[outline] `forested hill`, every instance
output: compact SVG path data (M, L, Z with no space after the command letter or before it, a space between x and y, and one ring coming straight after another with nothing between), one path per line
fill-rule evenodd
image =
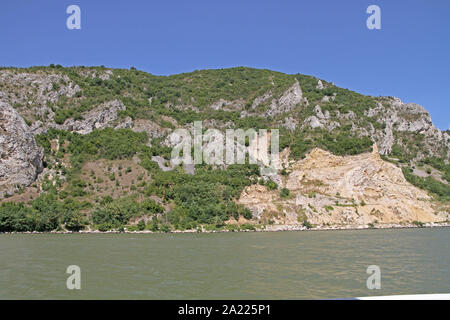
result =
M112 69L101 67L65 67L52 65L48 67L0 68L0 142L1 146L0 179L0 231L52 230L59 229L76 230L84 228L107 230L127 227L160 230L195 228L199 226L222 226L231 219L247 221L250 226L256 216L237 201L245 187L258 184L273 190L282 189L282 180L261 176L258 165L233 165L222 169L199 164L191 175L181 167L166 171L171 150L167 137L176 128L191 128L193 120L202 120L204 128L226 129L231 128L280 129L280 150L289 150L289 161L301 160L316 147L340 156L356 155L372 151L373 144L377 145L381 157L402 169L405 180L426 191L435 201L446 204L450 200L449 134L434 127L429 115L423 107L413 103L404 103L395 97L371 97L338 87L332 83L310 76L241 67L215 70L203 70L168 76L157 76L134 69ZM281 176L290 174L283 169Z

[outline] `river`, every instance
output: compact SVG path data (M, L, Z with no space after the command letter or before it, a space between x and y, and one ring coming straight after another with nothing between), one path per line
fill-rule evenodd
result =
M450 228L425 228L419 229L276 232L225 233L205 234L0 234L0 299L308 299L341 298L376 295L442 293L450 293ZM368 290L366 281L369 276L366 272L369 265L379 266L381 273L381 289ZM65 271L69 265L79 266L81 290L69 290L65 284L69 275Z

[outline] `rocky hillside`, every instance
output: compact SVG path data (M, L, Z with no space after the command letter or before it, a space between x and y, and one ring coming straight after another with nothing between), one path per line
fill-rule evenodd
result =
M200 71L170 76L156 76L136 70L110 69L102 67L64 67L51 65L46 67L0 69L0 141L1 149L0 172L0 231L67 230L93 229L106 230L126 228L144 230L247 228L263 225L380 225L384 223L416 223L448 220L450 195L450 134L434 127L430 116L423 107L413 103L404 103L397 98L365 96L314 77L299 74L291 75L265 70L238 68ZM279 129L284 168L269 176L262 174L258 165L233 165L221 168L205 165L174 167L169 160L173 145L168 137L177 127L192 130L192 122L201 119L204 128Z
M408 221L432 222L448 220L448 206L443 206L432 202L430 196L424 191L407 182L400 168L391 163L383 161L378 153L378 149L375 144L372 152L353 156L336 156L326 151L315 148L309 153L305 159L297 161L289 161L285 176L280 176L279 185L282 191L272 190L263 185L253 185L245 188L238 202L251 210L254 216L269 224L293 225L299 223L308 222L315 225L330 226L337 225L344 226L352 226L373 225L381 223L394 224L401 224Z

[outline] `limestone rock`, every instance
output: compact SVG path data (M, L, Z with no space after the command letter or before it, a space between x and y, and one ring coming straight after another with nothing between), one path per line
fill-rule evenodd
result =
M297 120L292 117L286 117L284 122L283 125L287 130L291 131L295 131L295 128L296 130L298 124L298 120Z
M373 137L377 142L380 147L380 153L386 155L392 151L392 147L395 141L394 131L405 132L413 132L423 134L427 139L427 145L432 155L434 151L433 145L440 143L449 144L444 138L443 132L435 127L428 112L422 106L412 103L403 103L400 99L393 97L387 97L384 105L378 102L377 107L371 109L366 113L370 117L378 117L377 122L384 124L386 128L381 132L377 132Z
M171 129L161 127L160 125L153 121L144 119L137 119L134 123L132 130L136 132L146 132L149 138L152 139L158 138L163 136L168 133Z
M270 91L268 92L267 92L261 96L255 98L252 104L251 108L254 109L260 105L262 103L268 100L272 95Z
M406 181L400 168L380 158L378 149L375 144L372 152L353 156L336 156L326 151L317 148L312 150L305 159L296 162L287 168L289 174L280 186L288 188L291 194L290 198L281 198L277 192L268 190L262 186L252 186L245 188L238 202L249 208L255 216L262 219L266 216L270 216L276 223L285 224L298 224L300 216L313 224L322 225L365 225L369 223L391 224L417 221L428 222L441 222L449 219L449 213L436 213L429 195L424 191L412 185Z
M296 82L285 92L283 94L279 99L273 99L271 105L269 109L266 113L266 115L271 117L287 112L291 110L299 103L303 101L303 94L299 83L296 79Z
M7 103L0 101L0 192L0 196L14 192L18 187L27 186L34 182L38 175L43 169L43 149L37 146L32 133L22 117Z
M321 80L318 80L318 85L317 83L316 89L322 90L324 87L324 86Z
M309 127L313 129L319 127L323 127L323 125L316 116L310 116L305 120L305 124L309 126Z
M84 120L79 120L67 119L63 125L55 125L59 129L76 132L80 134L87 134L91 132L95 129L103 129L111 125L112 122L118 118L118 111L125 110L125 106L118 100L112 100L114 101L107 102L97 107L83 115Z
M243 99L240 99L232 101L228 101L224 99L219 99L219 100L210 105L210 108L214 110L234 111L238 110L242 110L244 107L245 103Z

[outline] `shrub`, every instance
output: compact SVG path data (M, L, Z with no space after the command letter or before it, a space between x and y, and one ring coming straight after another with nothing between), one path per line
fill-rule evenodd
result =
M64 221L66 229L71 231L75 231L77 232L84 229L88 222L85 216L85 215L78 211L75 212L71 211L64 216Z
M9 202L5 202L0 205L0 232L26 231L34 231L34 223L32 215L32 210L28 207L21 203L18 204Z
M302 225L308 229L314 228L313 227L313 225L309 222L307 220L303 222Z
M289 197L290 193L290 190L286 188L282 188L280 192L280 197L285 198Z
M131 218L138 217L147 214L153 214L162 212L163 208L153 200L146 200L140 203L135 201L134 197L126 197L113 200L109 199L106 201L102 201L101 206L95 209L92 215L92 220L99 228L100 226L104 229L108 227L107 231L113 229L118 230L128 223Z
M243 213L243 217L248 220L251 220L253 217L252 213L248 208L244 208Z
M143 231L146 227L145 221L143 219L139 221L137 225L137 229L140 231Z
M424 223L419 221L413 221L413 224L417 226L418 227L424 227Z
M266 183L267 188L270 190L275 190L279 187L278 186L274 181L270 180Z

